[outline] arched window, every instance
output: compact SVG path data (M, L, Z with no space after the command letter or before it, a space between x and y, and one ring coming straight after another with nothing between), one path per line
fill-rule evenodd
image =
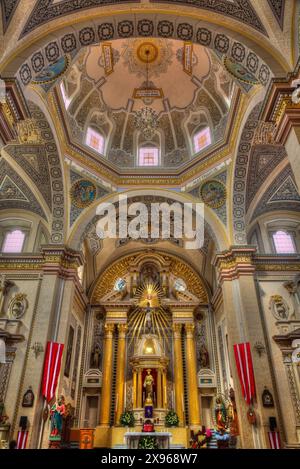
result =
M92 128L88 127L86 135L86 144L93 149L99 153L103 154L104 152L104 137L98 132Z
M281 230L278 230L272 235L276 253L281 254L289 254L296 253L295 243L293 237L289 232Z
M209 127L206 127L195 133L193 138L194 142L194 149L195 153L197 153L211 144L211 135Z
M141 166L158 166L159 164L159 149L155 147L142 147L139 149L138 160L138 165Z
M6 233L3 244L2 251L4 253L18 253L22 252L23 246L24 245L25 233L20 230L15 230L10 232Z

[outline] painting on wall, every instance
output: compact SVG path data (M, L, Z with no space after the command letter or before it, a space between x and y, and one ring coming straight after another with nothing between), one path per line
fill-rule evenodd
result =
M84 208L88 206L95 200L96 196L96 192L97 190L95 185L91 182L87 180L81 179L73 184L71 188L71 198L72 202L76 207L80 208Z
M204 203L210 207L215 209L221 207L225 204L226 200L226 189L224 185L220 181L214 180L209 180L202 185L200 189L200 195Z

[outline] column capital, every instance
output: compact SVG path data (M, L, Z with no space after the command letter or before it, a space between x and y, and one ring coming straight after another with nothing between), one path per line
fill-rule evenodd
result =
M177 339L181 339L182 324L180 323L173 323L172 326L173 331L174 335L174 338Z
M117 326L119 334L119 338L120 338L124 339L126 335L126 333L128 329L128 328L127 324L121 323L122 324L118 324Z
M221 281L228 280L232 280L239 277L241 275L252 275L255 270L253 259L256 251L256 247L252 246L232 246L229 250L221 252L216 254L213 260L213 264L218 271L219 275Z
M112 338L115 326L115 324L113 323L106 323L104 327L105 331L105 338Z
M194 324L190 323L185 324L185 327L187 338L193 338L194 336L194 331L195 327Z

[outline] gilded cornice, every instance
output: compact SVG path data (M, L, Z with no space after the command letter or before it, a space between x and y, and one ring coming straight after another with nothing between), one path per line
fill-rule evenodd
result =
M239 248L233 247L229 250L221 253L216 254L213 263L217 270L221 281L226 280L232 280L242 275L250 275L256 272L300 272L300 256L298 255L286 256L269 254L271 255L263 255L255 254L257 248L253 247L240 246Z
M0 271L4 270L25 271L37 270L45 272L52 272L56 273L60 271L66 275L73 273L77 275L77 269L83 262L83 258L81 253L62 246L61 247L55 246L55 247L48 245L41 248L42 254L22 255L14 255L2 254L0 257Z

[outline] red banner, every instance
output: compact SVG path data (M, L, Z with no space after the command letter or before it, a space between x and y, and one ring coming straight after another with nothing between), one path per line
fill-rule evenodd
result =
M250 405L251 401L255 396L255 383L251 352L250 343L234 344L234 351L237 369L242 390L243 395L248 405Z
M42 386L42 394L45 398L47 402L50 402L55 394L56 389L59 375L61 367L61 362L64 346L65 345L53 342L48 342L46 352L44 366Z
M269 432L268 435L271 449L281 449L281 445L280 436L279 432L273 431L275 432Z
M28 431L26 430L22 430L18 432L17 441L17 448L15 449L26 449L27 442L28 436Z

